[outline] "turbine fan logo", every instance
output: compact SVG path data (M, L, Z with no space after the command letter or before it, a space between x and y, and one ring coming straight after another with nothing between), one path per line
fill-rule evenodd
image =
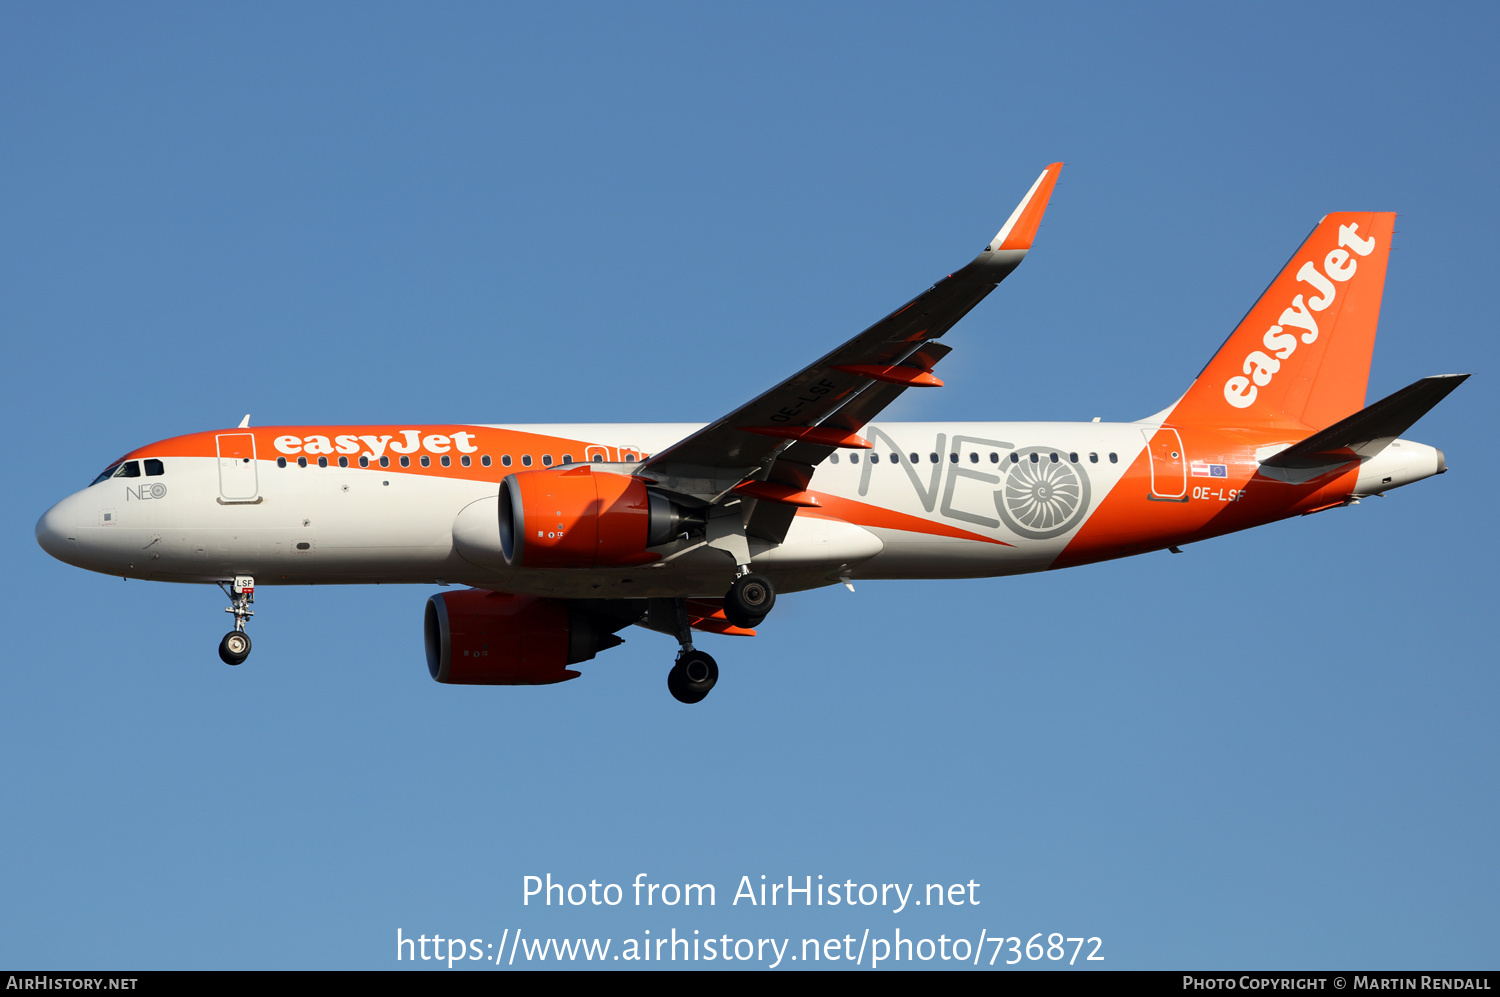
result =
M1030 447L1014 451L1019 462L1010 464L1003 488L995 492L996 509L1007 527L1021 537L1038 540L1059 536L1076 525L1088 508L1089 488L1087 476L1081 465L1071 462L1066 453L1052 448Z

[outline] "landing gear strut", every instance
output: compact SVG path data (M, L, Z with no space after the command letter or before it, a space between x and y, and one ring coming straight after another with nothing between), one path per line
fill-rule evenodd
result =
M723 610L728 621L738 627L752 629L760 624L775 604L775 590L768 578L758 574L748 573L738 576L723 599Z
M224 610L234 615L234 629L225 635L219 646L219 657L228 665L239 665L248 658L251 650L251 641L245 630L246 622L255 613L249 607L253 603L254 579L249 576L236 576L231 583L219 582L220 587L230 599L231 605Z
M685 704L694 704L703 700L717 683L719 671L714 659L706 653L695 649L692 644L690 627L684 599L674 599L676 635L681 649L667 679L668 689L674 698Z

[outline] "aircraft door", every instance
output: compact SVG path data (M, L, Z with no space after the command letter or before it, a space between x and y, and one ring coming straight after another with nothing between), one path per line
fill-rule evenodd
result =
M224 503L253 503L259 501L257 468L254 435L249 433L221 434L216 436L220 487L220 501Z
M1180 436L1176 430L1164 427L1158 430L1142 430L1148 439L1151 470L1151 491L1148 497L1153 500L1187 502L1187 465Z

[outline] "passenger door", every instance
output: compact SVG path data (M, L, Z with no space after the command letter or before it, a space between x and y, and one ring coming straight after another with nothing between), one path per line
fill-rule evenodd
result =
M254 503L259 501L257 467L254 435L249 433L221 434L216 437L218 458L220 489L220 502L225 503Z
M1147 498L1152 500L1182 502L1187 502L1187 466L1180 437L1176 430L1164 427L1158 430L1143 430L1148 439L1151 470L1151 491Z

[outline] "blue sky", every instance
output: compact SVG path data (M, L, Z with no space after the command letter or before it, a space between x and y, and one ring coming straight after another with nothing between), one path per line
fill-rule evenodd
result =
M1469 968L1495 965L1497 862L1494 459L1496 18L1490 6L769 6L9 5L0 10L0 324L7 345L6 466L0 607L10 648L0 675L0 963L38 967L394 967L394 932L499 939L503 930L622 938L671 931L742 936L1098 935L1108 968ZM895 418L1134 420L1173 401L1319 217L1333 209L1400 212L1369 390L1373 400L1427 373L1477 374L1407 435L1445 449L1452 472L1387 497L1167 553L1042 575L975 581L873 583L784 597L756 640L705 639L724 672L712 697L689 710L665 694L671 641L640 631L565 686L534 689L441 688L427 677L419 637L425 587L261 589L251 662L231 671L214 654L226 620L217 590L111 580L51 561L31 537L36 517L129 447L254 416L255 423L708 421L840 342L973 256L1047 162L1067 163L1031 257L947 338L946 390L902 400ZM759 910L728 903L739 877L982 884L977 908ZM714 882L714 909L522 907L522 876L548 873L565 882Z

